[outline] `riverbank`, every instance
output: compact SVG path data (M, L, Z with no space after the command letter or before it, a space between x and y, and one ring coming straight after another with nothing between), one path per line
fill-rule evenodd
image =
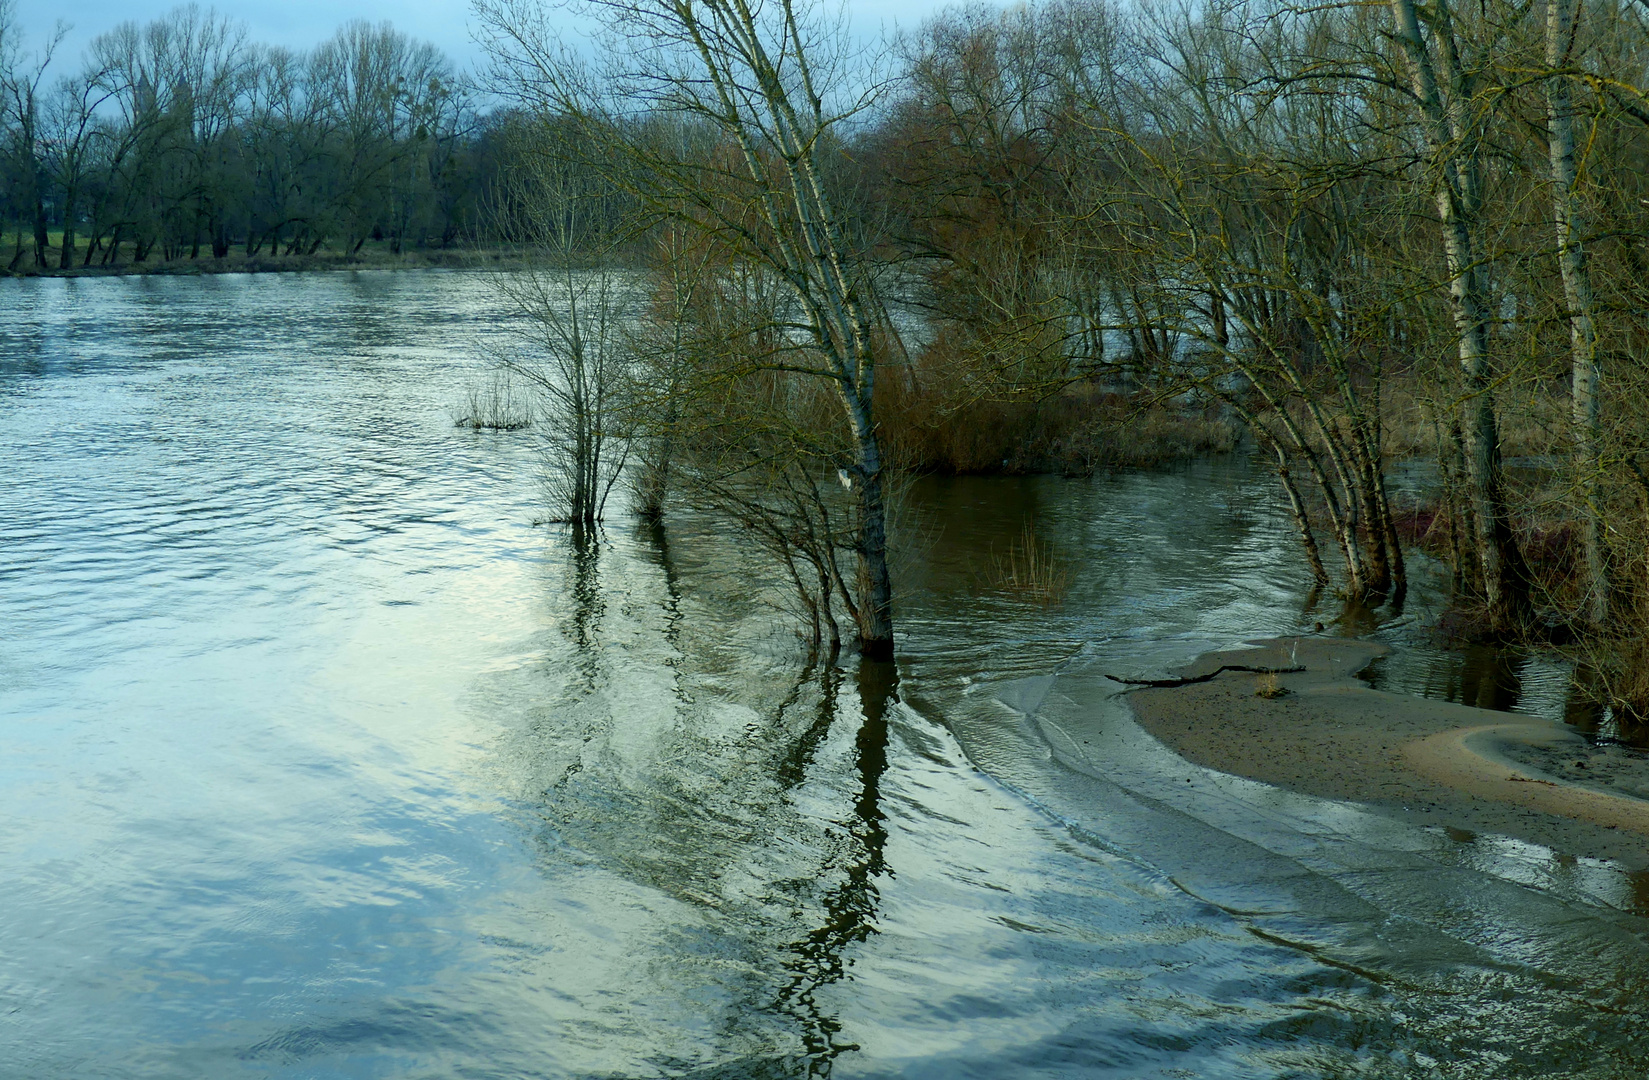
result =
M205 256L168 259L153 257L140 262L127 258L86 266L74 265L67 269L58 269L59 253L55 250L48 250L48 266L44 268L19 262L8 274L13 277L188 276L218 274L318 272L348 270L474 269L524 266L528 262L520 250L496 246L465 246L445 248L412 248L399 252L391 251L387 242L370 242L353 254L328 249L308 254L274 254L266 252L250 255L238 251L221 258Z
M1126 697L1140 726L1185 758L1206 767L1324 798L1357 802L1383 813L1420 824L1515 837L1570 855L1613 859L1636 870L1649 864L1649 755L1621 748L1594 747L1565 724L1373 690L1356 676L1388 649L1375 643L1322 638L1291 638L1258 643L1259 649L1204 655L1182 673L1191 677L1229 663L1303 669L1275 676L1228 672L1202 683L1137 690Z

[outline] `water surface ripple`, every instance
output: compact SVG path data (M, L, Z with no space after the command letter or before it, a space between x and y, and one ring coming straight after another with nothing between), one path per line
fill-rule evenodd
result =
M533 435L455 430L452 414L509 317L484 275L429 273L0 282L12 313L0 337L0 983L0 1077L52 1077L1631 1077L1649 1057L1643 899L1618 868L1492 837L1445 836L1187 766L1142 735L1098 671L1147 670L1316 618L1265 477L1232 460L1166 474L1077 481L932 480L918 486L906 532L900 666L804 663L736 540L685 514L652 531L616 519L590 548L541 526ZM1029 520L1073 567L1071 593L1053 608L992 588L988 562Z

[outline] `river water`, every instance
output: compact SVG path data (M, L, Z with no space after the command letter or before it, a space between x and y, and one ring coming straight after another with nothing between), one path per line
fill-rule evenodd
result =
M1641 1077L1649 1060L1649 896L1632 874L1514 841L1416 828L1188 766L1143 735L1100 672L1157 672L1209 648L1302 628L1319 617L1266 477L1237 458L1166 473L1083 480L931 480L918 485L902 536L899 666L807 664L739 541L685 514L650 532L618 515L589 549L542 525L533 434L455 429L454 413L508 319L484 275L429 273L0 282L0 695L0 1077L54 1077ZM990 563L1029 520L1071 571L1068 594L1053 606L993 586ZM1386 677L1426 679L1439 661L1409 649Z

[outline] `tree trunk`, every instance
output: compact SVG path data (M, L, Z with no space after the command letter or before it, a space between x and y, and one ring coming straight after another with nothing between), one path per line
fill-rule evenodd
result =
M1387 527L1388 508L1383 503L1383 469L1375 456L1378 451L1365 443L1366 433L1357 429L1365 422L1353 413L1352 420L1354 427L1350 442L1352 478L1357 490L1348 494L1348 499L1356 499L1361 503L1363 539L1366 549L1365 562L1368 574L1368 592L1371 597L1384 597L1392 591L1393 575L1390 536Z
M855 394L852 418L858 445L858 460L854 479L859 505L858 568L860 601L858 624L862 655L871 660L891 660L894 654L891 581L887 558L886 515L879 445L868 405Z
M1608 616L1610 590L1598 489L1601 475L1598 385L1600 378L1592 289L1582 237L1584 226L1575 159L1574 110L1568 78L1553 74L1547 81L1549 151L1558 258L1567 305L1572 359L1572 429L1575 468L1582 498L1582 532L1587 590L1583 619L1595 626L1602 624ZM1547 0L1546 61L1553 72L1569 64L1574 41L1576 13L1571 0Z
M63 231L61 247L59 254L59 269L67 271L73 268L77 237L74 227L75 196L72 190L65 198L63 217Z
M1277 474L1289 501L1291 514L1313 575L1314 585L1318 587L1326 586L1331 581L1322 560L1321 550L1310 521L1309 513L1290 469L1287 449L1281 440L1249 410L1233 397L1222 394L1221 396L1259 441L1271 449L1277 460Z
M1392 512L1384 474L1382 469L1373 481L1377 507L1387 546L1391 585L1391 599L1394 605L1401 605L1407 594L1406 561Z
M1481 593L1481 569L1477 566L1475 542L1476 528L1469 499L1463 492L1465 467L1465 444L1457 410L1450 410L1446 445L1440 440L1439 460L1443 469L1451 534L1450 538L1455 561L1454 587Z
M1307 510L1289 469L1287 455L1280 443L1273 442L1272 447L1278 461L1277 472L1290 504L1290 509L1311 569L1315 586L1326 586L1330 580L1322 561L1320 549L1311 526Z
M1446 0L1435 0L1436 32L1447 69L1449 96L1445 103L1429 48L1422 35L1413 0L1389 0L1406 57L1427 145L1440 174L1436 195L1449 281L1449 294L1463 379L1467 481L1475 530L1474 545L1491 627L1500 633L1516 630L1527 622L1527 571L1514 541L1504 500L1481 269L1478 265L1473 230L1481 185L1480 167L1467 127L1466 76L1452 36Z
M49 240L47 220L43 198L37 194L35 199L33 221L35 258L35 265L43 270L49 268L48 252Z
M1356 490L1348 485L1342 493L1300 424L1287 407L1288 403L1271 392L1258 378L1258 373L1253 367L1239 364L1238 368L1271 409L1288 441L1284 448L1305 463L1323 498L1325 513L1346 568L1345 598L1361 603L1368 596L1368 576L1359 540ZM1240 413L1253 431L1264 432L1280 441L1280 437L1264 428L1252 413L1238 406ZM1308 392L1303 383L1296 383L1302 396ZM1319 422L1318 431L1326 435L1326 427ZM1233 398L1227 397L1228 402L1237 405Z
M1400 606L1406 597L1407 589L1406 560L1392 511L1384 466L1384 388L1383 366L1376 373L1377 380L1372 393L1372 415L1366 418L1366 450L1372 463L1372 473L1369 482L1379 526L1384 531L1391 588L1390 596L1394 605Z
M820 591L820 608L826 632L826 644L829 656L833 658L839 653L841 646L840 629L833 612L832 593L832 579L828 567L821 562L816 567Z
M796 557L793 550L787 547L783 551L783 560L797 593L799 603L809 622L808 653L810 658L816 657L823 637L820 607L821 598L816 598L803 582L795 561Z

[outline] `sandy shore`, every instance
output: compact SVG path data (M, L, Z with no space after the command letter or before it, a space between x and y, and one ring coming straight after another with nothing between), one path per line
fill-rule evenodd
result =
M1564 724L1373 690L1354 676L1387 649L1372 643L1319 637L1261 642L1261 649L1205 655L1180 674L1197 675L1228 663L1280 667L1300 665L1305 671L1274 676L1226 672L1205 683L1136 690L1127 696L1138 723L1185 758L1208 767L1322 797L1355 801L1403 819L1474 833L1499 834L1532 841L1565 854L1615 859L1635 869L1649 866L1649 755L1626 749L1594 747ZM1271 698L1258 693L1272 682L1286 693Z

